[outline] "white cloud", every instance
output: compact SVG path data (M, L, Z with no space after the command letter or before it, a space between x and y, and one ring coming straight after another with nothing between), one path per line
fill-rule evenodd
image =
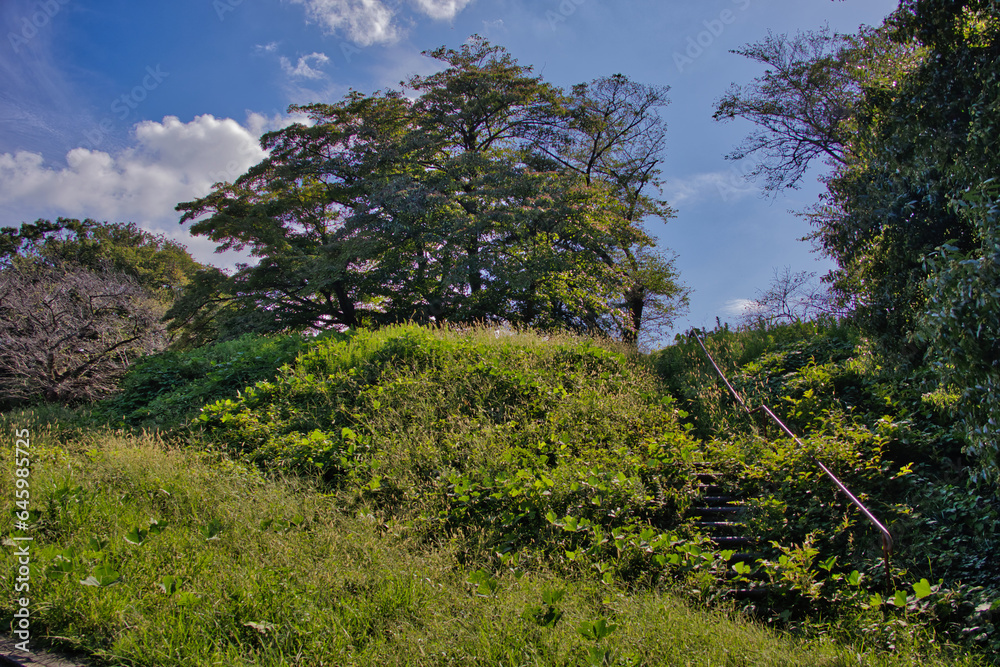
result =
M354 43L363 46L370 46L374 44L392 44L402 36L403 32L397 23L398 3L387 3L380 0L290 0L296 4L304 5L309 19L320 23L329 33L341 33ZM452 20L470 4L472 0L408 0L415 11L436 20Z
M255 53L274 53L279 46L277 42L273 41L263 45L259 44L255 45Z
M410 0L417 10L436 20L451 20L469 4L472 0Z
M210 254L215 245L203 240L192 240L178 224L180 214L173 209L180 202L189 201L208 194L214 182L234 180L266 156L258 141L260 132L276 129L298 119L250 114L245 126L232 119L217 119L210 115L199 116L187 124L174 117L165 117L162 122L145 121L135 126L133 145L115 154L78 147L67 153L65 166L48 166L40 154L25 151L0 154L0 224L15 226L24 221L61 216L116 221L132 221L151 231L166 234L191 246L192 252L201 260L219 264L219 259Z
M722 314L729 317L741 317L756 310L756 306L754 301L749 299L732 299L725 302L722 309Z
M322 65L329 62L329 58L323 53L315 52L298 58L297 64L293 67L289 59L284 56L280 57L279 61L284 72L291 77L296 78L319 79L325 75L322 71L311 66L310 63L317 65Z
M697 174L684 178L669 180L664 187L664 193L669 203L675 206L685 202L689 203L709 199L716 199L725 202L733 202L759 192L759 188L751 182L746 179L740 170L735 168L730 170Z
M394 22L394 12L379 0L292 0L293 3L305 5L309 17L323 25L330 32L344 32L351 41L363 46L369 46L377 43L386 44L395 42L399 37L399 32Z

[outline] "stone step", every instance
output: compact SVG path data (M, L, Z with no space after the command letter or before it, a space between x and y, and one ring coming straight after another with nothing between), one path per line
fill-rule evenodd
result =
M745 564L756 567L757 561L769 558L771 554L757 551L752 551L748 552L738 552L733 554L728 561L730 563L744 562Z
M730 495L702 495L699 500L709 506L735 506L740 501L737 497Z
M741 524L736 522L720 521L701 521L695 522L692 525L708 531L719 530L731 531L735 529L745 527Z
M696 466L695 474L699 496L686 513L688 517L696 519L693 525L707 534L719 550L735 550L727 562L726 573L720 573L723 579L731 580L730 587L721 593L725 598L753 602L766 598L774 590L758 569L760 560L773 558L774 554L766 551L767 543L758 536L746 534L750 529L739 519L744 515L747 505L739 490L723 484L723 475L713 471L707 464ZM740 561L757 571L744 575L738 574L731 566Z
M731 517L740 513L742 508L733 506L701 506L689 508L688 513L693 516L726 516Z
M719 547L723 549L737 549L743 547L752 547L759 541L755 538L734 535L724 536L719 535L711 538L714 543Z

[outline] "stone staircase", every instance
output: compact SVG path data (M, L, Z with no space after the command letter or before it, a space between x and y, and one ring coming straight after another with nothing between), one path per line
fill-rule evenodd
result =
M727 578L732 580L732 586L724 591L724 597L740 600L757 600L765 597L769 592L766 580L757 573L757 562L762 559L771 559L776 555L772 548L759 536L752 534L745 521L751 499L747 499L741 491L726 485L721 474L713 470L709 464L697 464L696 474L700 496L686 513L688 517L694 519L693 525L714 542L719 550L728 550L734 552L728 560ZM742 576L732 567L742 562L754 571Z

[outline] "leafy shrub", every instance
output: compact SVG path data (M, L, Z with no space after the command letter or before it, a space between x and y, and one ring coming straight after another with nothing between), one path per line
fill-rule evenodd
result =
M147 357L131 367L121 382L119 393L96 407L95 412L111 422L131 426L174 427L193 417L204 404L226 396L234 396L242 389L258 381L273 378L284 364L291 362L305 343L305 339L298 335L282 336L265 336L249 334L237 339L187 351L168 351Z
M848 323L811 323L734 332L724 329L707 335L706 346L750 407L767 404L800 435L804 449L767 422L748 416L728 393L695 341L683 340L654 356L654 365L682 406L694 413L698 434L712 439L703 454L752 500L747 504L755 532L774 542L784 558L759 563L779 587L796 595L771 600L771 609L785 622L795 613L856 613L866 608L890 625L897 622L927 624L952 639L988 646L997 641L987 617L992 603L1000 598L996 582L1000 506L994 489L956 484L967 479L960 457L962 434L948 408L954 401L941 392L927 368L902 370L883 366ZM889 528L897 542L887 581L877 532L821 472L812 457L824 462ZM915 582L936 580L933 605L924 600L922 583L913 594L905 592ZM883 605L884 586L888 586L893 603Z
M478 530L482 545L471 550L467 558L491 558L492 549L512 553L527 547L573 560L581 547L595 558L623 555L610 536L633 536L638 549L640 532L654 523L663 528L676 527L693 491L689 465L695 445L678 422L680 415L670 399L662 399L650 374L622 353L583 339L546 340L532 335L501 336L490 330L456 333L406 325L313 342L272 381L261 381L238 396L207 405L198 418L207 442L242 456L266 469L316 473L346 494L370 501L428 536ZM574 522L575 530L563 530L564 519Z
M942 384L959 392L956 408L962 419L966 434L965 452L975 460L974 479L996 487L1000 482L1000 445L998 441L997 420L1000 415L1000 375L997 368L1000 357L1000 292L996 289L1000 276L1000 186L991 177L977 191L971 190L951 204L972 225L978 247L964 254L949 241L941 246L924 261L929 274L926 286L928 295L927 310L922 316L918 339L929 344L932 365Z

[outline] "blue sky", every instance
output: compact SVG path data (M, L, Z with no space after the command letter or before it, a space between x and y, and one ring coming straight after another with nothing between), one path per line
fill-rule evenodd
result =
M739 121L723 125L712 120L713 103L734 82L747 82L762 69L729 51L768 34L822 27L853 33L861 24L878 25L897 5L896 0L618 0L144 0L2 0L0 14L0 227L57 215L133 222L184 242L199 260L230 267L237 256L214 254L211 243L188 237L173 206L208 193L212 182L233 179L264 156L256 142L261 133L288 123L288 104L339 100L350 88L367 92L394 86L412 74L429 74L437 68L420 52L443 45L456 47L475 32L502 46L550 82L563 87L620 72L642 83L670 86L671 104L662 112L668 124L668 147L663 166L664 195L677 211L676 219L649 227L660 243L676 252L682 280L693 289L690 313L677 322L676 330L735 320L739 304L767 286L778 268L824 273L832 265L800 240L811 228L791 213L816 201L821 164L798 190L767 198L741 176L752 166L726 161L723 157L752 127Z

